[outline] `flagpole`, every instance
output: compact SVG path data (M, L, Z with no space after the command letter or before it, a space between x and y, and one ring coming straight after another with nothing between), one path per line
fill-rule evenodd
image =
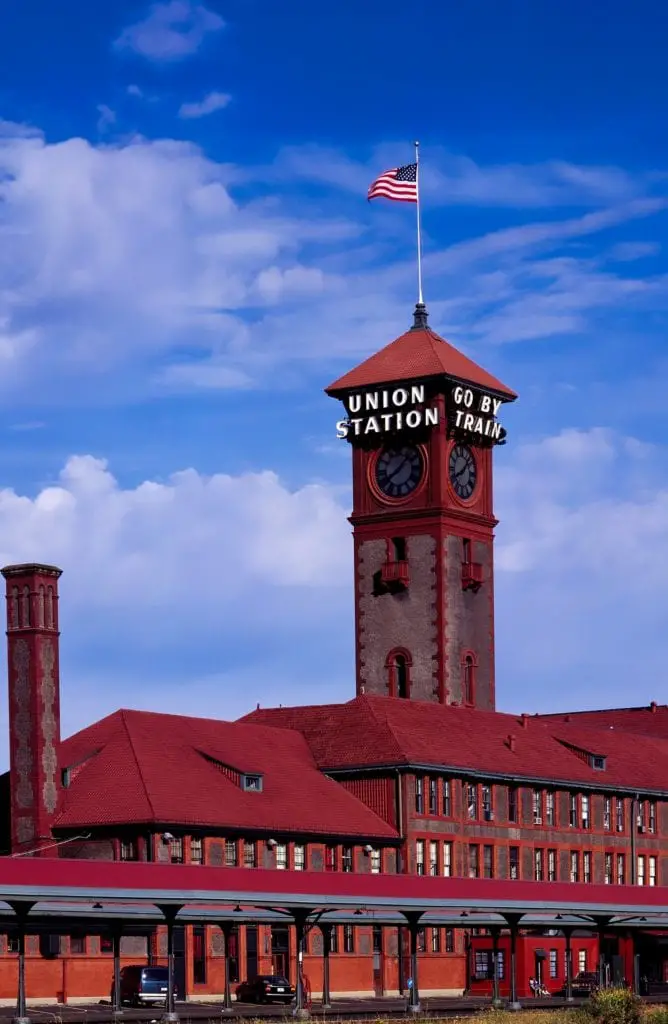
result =
M416 187L417 227L417 260L418 282L418 305L424 305L423 297L422 278L422 256L421 233L420 200L419 177L419 142L415 140Z

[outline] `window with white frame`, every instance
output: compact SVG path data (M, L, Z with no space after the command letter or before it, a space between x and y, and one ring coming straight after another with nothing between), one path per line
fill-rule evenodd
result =
M429 815L438 815L438 783L436 777L430 777L428 781L429 789Z
M648 858L648 884L651 886L656 886L657 882L657 857L651 854Z
M424 779L420 776L415 776L415 812L419 814L424 814Z
M477 784L467 784L467 812L469 820L478 820L478 789Z
M619 833L624 832L625 828L624 799L617 796L616 801L616 831Z
M254 841L244 840L243 861L244 867L253 868L257 866L256 843Z
M429 841L429 874L432 876L438 876L438 841Z
M441 944L440 937L440 929L435 927L431 929L431 953L440 953Z
M192 864L198 865L202 865L204 860L203 853L203 839L200 837L191 837L190 846L190 860Z
M578 801L577 794L570 793L569 796L569 827L577 827L578 823Z
M419 875L425 875L425 841L419 838L416 842L416 873Z
M532 802L533 822L536 826L542 824L543 817L542 816L542 791L534 788L532 795Z
M483 817L484 821L491 821L493 817L492 786L484 783L481 787L481 798Z
M381 873L381 851L378 849L373 849L370 855L370 859L371 873Z
M613 853L605 853L605 859L604 880L605 884L613 884Z
M656 833L657 827L657 805L655 801L650 801L648 807L648 829L650 833Z
M452 841L443 841L443 876L448 877L452 877L453 845Z
M579 882L579 851L571 851L570 856L570 880L573 884Z
M582 795L581 800L581 820L583 829L590 829L590 797L587 795Z
M546 821L547 825L552 827L556 825L556 816L555 793L548 791L545 795L545 805Z
M617 865L616 880L618 885L624 885L626 877L625 855L622 852L617 855Z
M235 867L238 863L238 849L236 840L228 839L225 842L225 867Z
M612 798L608 796L604 796L604 802L603 825L605 831L610 831L612 827Z
M556 881L557 875L557 857L555 849L549 849L547 852L547 880L551 882Z
M342 856L341 860L342 868L342 872L349 873L353 872L354 864L353 848L350 846L344 846L342 849Z
M552 948L549 952L549 977L552 979L558 979L558 951Z
M645 856L640 854L637 858L637 885L645 885L646 880L645 873Z
M275 858L276 868L282 870L287 870L288 866L288 853L287 844L279 843L275 848Z
M578 952L578 973L586 973L588 964L587 949L580 949Z
M544 853L543 849L537 848L534 851L534 881L543 881L544 865Z
M442 812L445 817L450 817L451 815L452 802L451 793L452 788L451 785L451 780L448 778L442 780Z
M293 865L295 871L301 871L305 870L306 858L306 847L302 844L295 844L293 851Z
M592 855L591 851L584 851L582 856L583 864L583 881L586 883L591 883L592 879Z

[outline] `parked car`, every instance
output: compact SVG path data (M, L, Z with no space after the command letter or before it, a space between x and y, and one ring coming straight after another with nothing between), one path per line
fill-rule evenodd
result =
M572 993L574 997L587 997L597 990L599 986L599 975L595 972L580 972L573 978L572 985Z
M259 975L253 979L242 982L236 989L236 997L238 1001L258 1003L278 1002L291 1003L296 996L295 989L285 977L277 975Z
M120 974L120 997L121 1005L128 1004L133 1006L152 1005L161 1003L166 1005L168 989L168 967L133 965L122 967ZM112 1005L114 1000L114 983L112 978L111 991L111 999ZM176 986L174 992L176 997Z

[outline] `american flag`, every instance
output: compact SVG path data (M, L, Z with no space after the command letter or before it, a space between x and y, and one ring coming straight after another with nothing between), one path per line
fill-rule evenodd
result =
M397 168L390 169L382 174L373 182L368 191L368 200L379 197L383 197L397 201L413 202L417 203L418 199L417 182L417 162Z

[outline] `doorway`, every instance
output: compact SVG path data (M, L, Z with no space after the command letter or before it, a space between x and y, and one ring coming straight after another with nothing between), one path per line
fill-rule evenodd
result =
M252 980L257 977L258 971L258 930L256 925L246 925L246 980Z
M289 928L285 926L279 926L271 925L271 944L272 970L273 974L289 978Z

